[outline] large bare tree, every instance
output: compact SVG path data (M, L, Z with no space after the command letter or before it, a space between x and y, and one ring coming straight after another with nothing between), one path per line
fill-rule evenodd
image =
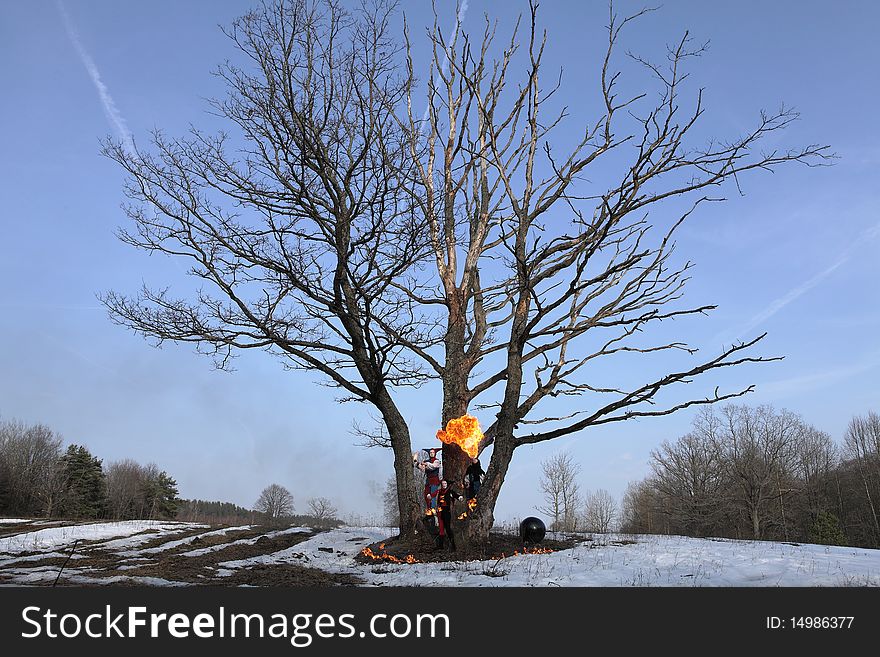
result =
M266 487L261 493L254 506L255 510L265 515L267 519L270 523L275 523L282 519L291 515L294 509L294 500L292 495L288 489L278 484L274 483Z
M752 351L763 335L729 345L708 357L698 358L696 349L675 338L648 339L655 325L665 320L705 314L715 306L679 304L692 263L673 260L675 232L700 205L721 199L725 182L735 190L748 172L769 170L786 163L819 164L829 159L827 147L812 145L787 151L761 147L798 116L790 108L760 115L754 127L742 135L706 141L693 135L705 111L702 90L690 98L683 97L687 63L703 51L686 34L667 51L662 65L631 54L649 78L635 81L630 96L625 92L616 54L623 29L644 12L622 19L610 10L605 57L598 64L598 104L579 101L569 108L561 99L561 74L542 68L549 37L538 26L536 2L505 43L496 44L496 25L487 16L483 32L472 38L459 20L453 30L441 31L439 17L427 34L433 57L423 91L413 86L404 122L416 168L411 195L426 221L437 279L411 277L403 290L445 326L441 358L412 345L443 382L442 422L488 407L496 411L480 448L494 447L476 511L467 517L469 535L487 537L496 501L515 450L603 424L671 413L694 405L710 404L748 394L752 386L700 396L678 391L698 377L722 368L769 360ZM607 358L638 354L640 372L650 372L650 355L676 351L682 354L682 365L628 385L597 380L592 367ZM459 480L467 459L458 446L446 445L443 454L445 476ZM412 37L407 33L410 80L416 79ZM576 139L566 138L558 127L577 121ZM564 397L579 398L574 412L557 403ZM594 172L608 184L590 183L587 176Z
M186 138L169 138L156 131L150 149L127 150L125 143L106 143L105 153L128 171L127 196L134 201L126 210L135 228L121 231L121 240L137 248L187 259L201 286L192 296L175 296L167 289L144 289L135 298L111 291L102 297L114 320L154 340L194 343L226 368L237 350L257 349L271 352L290 368L315 370L343 392L343 399L371 403L381 415L387 444L393 448L401 529L414 532L419 515L414 489L409 430L392 396L392 388L422 384L426 375L402 347L423 344L423 330L412 314L413 301L393 285L428 252L403 182L409 175L410 141L393 114L409 87L398 46L388 31L393 5L377 0L351 13L335 0L278 0L264 3L234 22L226 32L245 63L228 63L217 71L229 90L228 97L212 102L213 109L232 130L212 136L196 129Z
M483 407L496 410L481 447L494 446L491 461L464 539L488 537L496 502L515 449L632 417L657 416L746 394L752 387L674 399L671 392L713 370L767 359L750 353L759 336L628 385L595 380L590 367L606 358L637 353L646 373L649 354L674 351L691 356L697 351L678 339L645 339L660 321L706 313L714 306L678 304L691 264L672 259L675 231L699 205L712 201L725 181L737 186L743 174L791 162L818 163L828 156L825 147L760 151L761 145L796 118L790 109L767 114L745 135L697 143L691 136L705 110L698 91L685 115L682 87L687 60L701 53L686 36L670 50L663 67L639 58L656 91L623 95L615 54L622 29L636 17L609 16L607 52L598 65L598 104L581 103L577 118L559 103L560 77L541 68L548 37L538 28L536 4L498 52L492 22L473 40L460 24L445 36L437 20L428 34L433 63L425 76L426 114L411 48L401 52L388 27L394 7L383 0L347 12L337 0L275 0L243 16L227 32L247 63L220 68L230 95L213 106L237 133L170 139L156 132L150 152L109 143L105 152L128 172L134 230L122 231L122 239L138 248L189 259L202 287L189 297L146 288L136 298L110 292L102 298L116 321L158 341L194 342L223 368L237 349L267 349L289 366L319 371L349 399L371 403L381 418L378 441L393 448L401 531L416 532L419 510L413 477L409 429L393 396L394 388L419 385L432 376L442 379L442 424ZM445 446L445 476L459 481L467 462L459 447ZM581 137L555 139L565 120L577 120ZM605 185L589 184L584 176L603 164ZM579 396L575 413L553 402Z
M722 446L716 431L712 432L715 416L704 416L695 423L699 429L685 435L673 443L667 441L651 453L651 464L654 475L652 479L653 487L665 499L664 512L689 535L702 536L710 535L715 529L722 511L719 501L724 494L726 480Z
M725 464L728 469L732 487L731 500L735 507L749 519L754 539L762 539L765 523L765 517L771 514L770 506L783 500L788 491L779 487L779 480L792 469L796 444L805 429L803 422L794 414L785 410L777 411L770 406L751 407L729 405L722 409L723 430L721 440Z

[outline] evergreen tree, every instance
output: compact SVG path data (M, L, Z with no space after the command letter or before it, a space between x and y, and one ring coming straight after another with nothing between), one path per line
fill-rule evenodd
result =
M62 516L78 518L101 518L106 514L108 500L106 482L101 460L93 456L84 446L70 445L61 460L63 483L63 498L61 504Z
M810 537L815 543L827 545L847 545L846 537L840 526L839 519L835 514L825 511L820 511L810 531Z
M178 495L177 482L164 471L160 471L151 464L148 468L148 476L145 482L143 494L146 510L150 518L159 518L170 519L175 517L180 505Z

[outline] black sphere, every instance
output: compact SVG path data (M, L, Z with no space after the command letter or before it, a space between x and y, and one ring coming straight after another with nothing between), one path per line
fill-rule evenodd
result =
M524 543L538 543L542 541L546 533L546 529L543 521L536 517L527 517L520 523L520 534L521 538Z

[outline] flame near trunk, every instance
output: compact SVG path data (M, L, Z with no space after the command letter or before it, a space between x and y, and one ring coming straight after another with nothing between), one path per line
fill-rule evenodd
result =
M384 543L378 547L382 551L378 554L375 553L368 547L363 548L361 552L362 555L377 561L386 561L398 564L414 564L418 562L411 553L404 558L404 560L384 552Z
M469 511L473 511L477 506L476 498L472 498L467 501L468 509ZM464 511L461 515L458 516L458 520L464 520L468 515L468 511Z
M445 430L439 430L436 435L438 439L444 443L457 445L466 453L471 457L477 457L479 444L483 440L484 436L479 426L478 420L474 417L467 414L461 417L453 419L448 422Z

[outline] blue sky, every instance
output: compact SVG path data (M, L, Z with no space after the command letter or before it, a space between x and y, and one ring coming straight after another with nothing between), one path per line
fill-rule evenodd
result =
M391 453L356 447L349 431L353 418L364 418L364 408L335 405L332 392L307 373L288 373L262 352L240 357L235 374L219 372L185 345L157 348L110 322L95 296L102 291L134 292L144 282L159 286L182 277L183 264L134 252L116 239L113 232L124 224L121 170L99 154L99 139L112 134L145 145L154 126L178 136L192 123L211 130L219 127L204 99L224 91L210 71L235 52L219 30L247 7L241 2L134 3L69 1L0 4L0 144L0 418L46 423L107 461L127 458L156 463L177 478L182 496L229 500L249 507L264 486L275 481L291 489L300 510L309 496L330 496L344 511L370 515L379 505L371 489L391 475ZM676 333L710 354L725 343L769 332L760 353L786 356L782 362L721 373L694 385L694 394L755 383L758 390L743 401L787 407L839 440L851 415L879 409L880 336L880 184L880 134L877 124L880 7L872 2L717 2L671 2L633 26L623 44L638 54L656 55L685 30L711 47L692 67L692 83L706 88L705 133L733 137L752 126L760 110L793 105L803 117L780 137L779 146L828 143L841 158L830 168L791 167L743 179L744 197L727 189L728 203L708 206L681 229L677 253L695 263L686 299L720 306L709 318L676 324ZM539 461L559 450L569 450L582 466L581 488L606 488L619 497L628 482L646 475L651 449L687 431L692 416L686 411L675 416L608 426L517 452L495 516L502 520L532 514L539 503ZM605 2L543 2L540 14L549 33L547 69L564 68L563 93L575 116L593 117L594 86L608 9ZM439 419L439 395L434 387L400 397L417 446L432 443ZM519 4L469 0L465 26L477 30L486 11L508 26ZM424 25L428 15L425 2L403 3L413 26ZM617 4L622 14L642 7L630 1ZM451 25L453 4L439 3ZM635 374L640 363L621 362Z

